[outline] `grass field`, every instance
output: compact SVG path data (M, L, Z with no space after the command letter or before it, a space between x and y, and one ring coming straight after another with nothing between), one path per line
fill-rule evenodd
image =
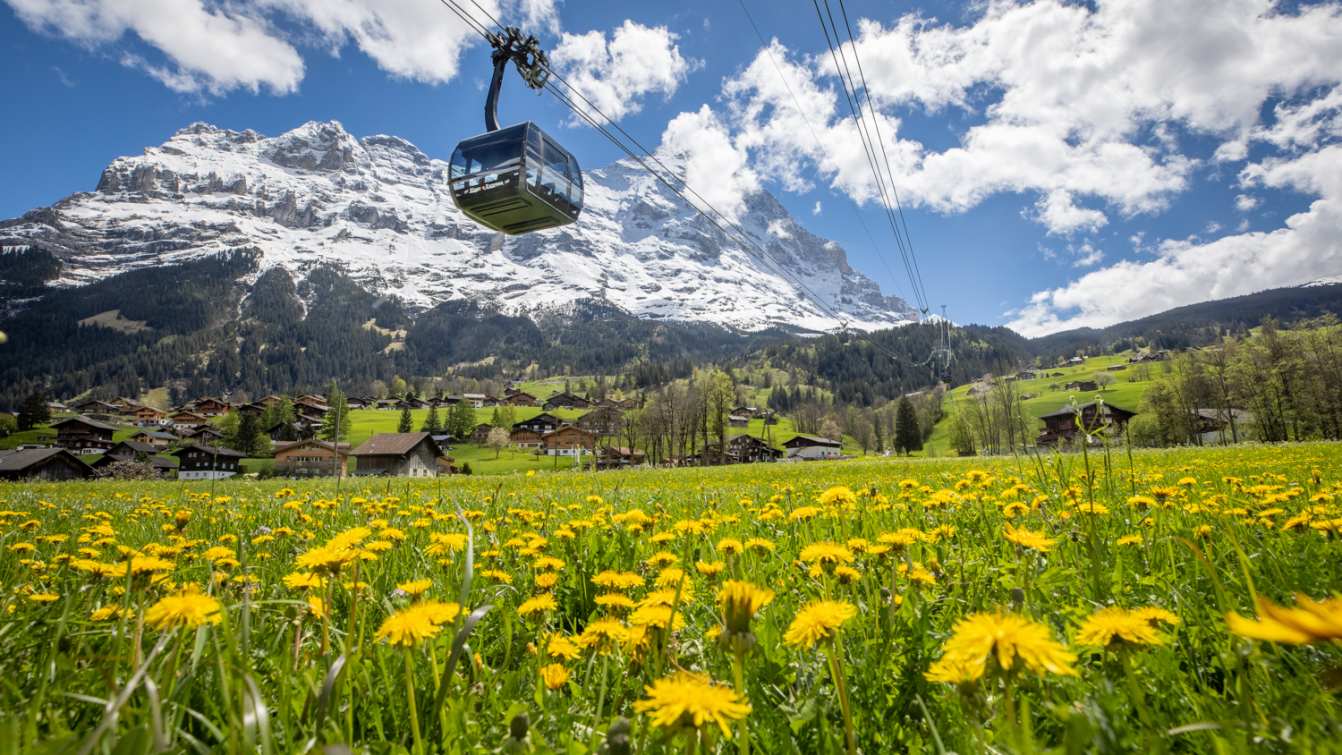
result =
M1136 412L1145 393L1161 375L1166 363L1154 362L1143 365L1126 365L1130 351L1114 355L1090 357L1083 364L1036 370L1042 377L1030 380L1016 381L1015 387L1019 394L1029 394L1034 397L1021 402L1026 414L1035 418L1059 410L1073 401L1081 405L1100 397L1107 403ZM924 456L948 456L954 453L949 440L949 423L944 421L937 424L933 433L925 444ZM1113 379L1113 383L1097 392L1081 392L1064 389L1065 384L1078 380L1088 380L1099 374L1110 374ZM944 405L948 417L954 411L956 403L966 399L973 384L965 384L947 392ZM1123 365L1125 370L1109 371L1109 367ZM1140 375L1146 375L1145 379L1133 379Z
M989 459L890 460L436 479L23 484L0 485L0 752L302 752L349 748L356 752L1020 752L1332 752L1342 740L1342 704L1336 694L1342 649L1342 525L1342 449L1335 444Z

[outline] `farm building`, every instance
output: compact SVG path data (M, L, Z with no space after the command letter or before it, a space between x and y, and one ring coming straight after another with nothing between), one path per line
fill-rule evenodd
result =
M429 432L412 432L408 433L385 433L375 435L349 453L355 460L354 476L381 476L436 477L438 473L438 460L443 454Z
M1117 435L1123 432L1128 422L1136 413L1102 402L1090 402L1077 407L1068 407L1040 417L1045 426L1036 439L1036 443L1042 446L1070 442L1076 439L1080 432L1077 423L1078 413L1088 433L1102 432L1111 435Z
M542 436L541 443L544 454L554 456L576 456L586 453L592 453L596 446L597 434L572 426L564 426L554 431L546 433Z
M274 469L277 474L293 477L336 476L343 477L347 472L347 464L351 446L346 443L335 444L331 442L311 439L276 444Z
M785 450L786 458L797 460L838 459L842 454L842 442L812 435L798 435L783 443Z
M200 480L223 479L235 476L241 472L240 462L244 457L243 453L231 449L218 447L192 442L170 453L179 460L178 480Z
M112 438L116 429L112 426L81 415L60 420L49 426L57 432L56 445L78 455L85 455L103 453L114 446Z
M95 473L91 468L68 451L62 448L45 448L8 451L0 451L0 480L47 480L51 481L92 478Z

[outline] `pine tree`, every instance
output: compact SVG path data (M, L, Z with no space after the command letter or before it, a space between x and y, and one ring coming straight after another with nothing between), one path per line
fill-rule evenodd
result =
M51 416L47 403L45 395L40 391L34 393L24 400L17 416L18 430L29 430L38 425L49 423Z
M437 404L432 404L430 408L426 421L421 429L426 432L437 434L441 433L442 429L442 424L437 411Z
M459 440L469 437L475 427L475 410L463 400L452 407L446 426L447 432Z
M397 433L408 433L413 431L413 419L411 411L408 405L402 409L399 421Z
M896 412L896 421L894 445L896 451L906 455L911 452L922 448L922 435L919 428L916 413L912 403L906 395L899 400Z
M248 456L255 457L263 455L266 450L264 442L265 438L259 425L257 414L249 412L242 415L238 423L237 431L232 443L232 447Z

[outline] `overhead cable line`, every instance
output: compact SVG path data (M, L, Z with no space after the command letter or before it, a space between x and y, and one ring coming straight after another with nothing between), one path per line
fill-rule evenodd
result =
M891 192L905 240L917 279L916 285L921 291L925 303L928 301L912 240L895 182L895 174L890 164L874 103L865 78L865 73L859 56L856 37L853 33L846 11L844 0L838 0L849 37L854 59L857 64L859 74L862 84L863 96L872 115L872 119L889 178Z
M912 287L914 291L915 303L924 316L928 314L929 306L910 258L908 248L892 208L884 174L877 159L875 141L867 124L866 110L861 107L856 98L856 81L848 64L847 55L842 50L842 41L827 0L823 12L818 0L812 0L829 51L842 87L853 120L863 145L866 158L876 182L878 198L885 213ZM833 38L829 31L833 25ZM829 23L826 22L826 12L829 16Z
M810 296L816 307L846 326L847 316L832 306L795 273L789 270L768 247L762 246L733 220L707 200L622 127L603 112L581 92L550 67L546 66L547 72L589 108L591 113L581 107L566 93L549 81L544 86L552 95L626 154L664 186L711 223L725 236L760 254L760 258L770 263L781 275ZM454 0L438 0L486 41L492 41L492 33ZM893 360L915 367L927 366L931 359L915 364L869 339L870 345ZM471 0L502 31L502 24L487 11ZM607 125L630 141L628 145L615 135ZM686 190L698 199L702 207L685 195ZM652 162L667 173L670 177L653 167Z
M787 91L795 110L805 123L819 153L824 151L822 141L810 119L794 91L788 78L774 56L771 45L767 43L746 4L745 0L738 1L761 47L765 52L775 72ZM891 277L891 282L897 287L898 277L881 251L864 218L855 205L848 204L853 216L857 219L875 254Z

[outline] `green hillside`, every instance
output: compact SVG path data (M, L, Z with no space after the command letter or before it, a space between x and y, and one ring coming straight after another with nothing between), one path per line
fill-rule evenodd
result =
M1138 411L1144 395L1166 368L1167 362L1127 363L1134 352L1127 351L1116 354L1086 358L1083 364L1035 370L1039 378L1014 381L1015 390L1023 396L1029 395L1020 402L1027 415L1035 419L1063 408L1073 401L1082 404L1101 398L1107 403L1132 411ZM945 401L946 418L937 424L924 449L926 456L955 455L949 441L950 419L961 403L970 399L970 392L978 382L959 386L947 393ZM1097 375L1110 375L1113 382L1097 391L1083 393L1065 388L1065 384L1075 381L1095 380ZM1037 424L1031 430L1040 429ZM1108 368L1121 367L1115 371Z

